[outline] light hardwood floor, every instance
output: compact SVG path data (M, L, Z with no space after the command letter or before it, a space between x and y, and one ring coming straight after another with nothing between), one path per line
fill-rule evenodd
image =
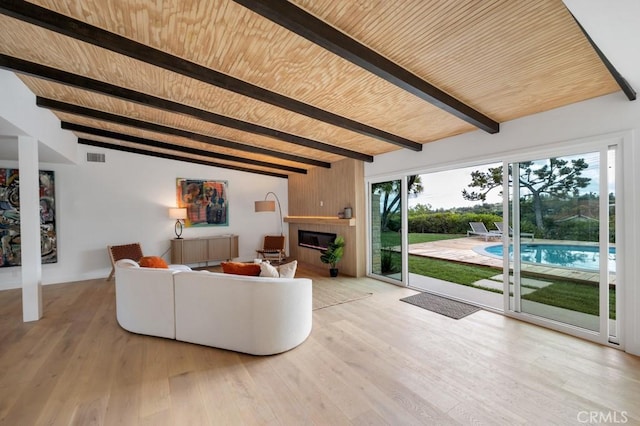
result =
M34 323L22 323L20 290L0 291L0 423L4 425L106 425L315 424L383 424L400 425L471 424L502 425L525 424L578 424L593 417L624 420L629 424L640 424L640 359L615 350L482 310L461 320L453 320L398 300L416 292L370 279L339 278L333 280L301 267L298 274L313 277L317 297L326 297L334 288L347 287L372 296L314 311L312 335L300 346L279 356L257 357L191 344L129 333L116 325L113 281L95 280L44 286L44 318Z

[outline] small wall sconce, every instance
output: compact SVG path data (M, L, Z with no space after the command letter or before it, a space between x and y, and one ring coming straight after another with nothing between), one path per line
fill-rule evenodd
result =
M283 235L283 221L281 207L280 202L277 196L274 192L269 192L265 195L265 199L260 201L255 201L254 210L256 212L275 212L275 205L277 200L281 229L281 235ZM270 194L274 196L276 201L271 201L266 199Z
M183 224L181 221L187 218L187 208L169 208L169 217L172 219L176 219L176 222L174 228L177 239L181 239L181 235L183 230Z

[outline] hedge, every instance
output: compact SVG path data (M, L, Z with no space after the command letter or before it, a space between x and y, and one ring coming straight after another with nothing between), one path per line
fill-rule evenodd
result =
M483 222L488 230L498 230L493 222L502 222L502 217L494 214L482 213L466 213L444 212L439 212L435 213L428 213L408 216L408 232L413 233L430 233L453 234L464 234L471 229L469 223L472 222Z

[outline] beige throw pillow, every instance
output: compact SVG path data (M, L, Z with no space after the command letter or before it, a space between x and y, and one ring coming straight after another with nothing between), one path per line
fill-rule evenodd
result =
M294 278L297 267L297 261L295 260L291 262L290 263L284 264L279 267L279 276L283 278Z
M263 277L275 277L275 278L279 277L279 273L278 271L274 266L267 262L263 262L259 264L260 268L260 276Z

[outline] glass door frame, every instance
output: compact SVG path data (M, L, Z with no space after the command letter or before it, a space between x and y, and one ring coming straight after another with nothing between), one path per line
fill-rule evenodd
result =
M514 286L514 303L511 307L509 274L511 273L509 257L505 255L503 264L504 315L539 325L602 344L624 349L624 309L623 304L625 288L624 283L624 256L616 253L616 336L612 340L609 335L608 274L605 261L601 267L599 292L600 330L596 332L523 312L521 312L519 286ZM612 135L614 136L595 137L581 143L558 145L548 149L541 149L518 154L503 160L503 209L505 213L503 226L507 229L510 218L520 217L519 203L512 203L508 194L515 199L519 199L519 184L509 188L508 168L510 164L516 164L534 159L575 155L590 152L600 152L600 158L607 159L607 152L611 146L615 146L615 166L616 198L615 202L616 222L616 247L624 247L626 243L625 232L619 232L623 229L624 207L622 192L624 169L629 164L623 164L624 158L623 153L626 135ZM599 241L608 241L608 210L609 212L607 162L600 164L599 176L600 206L600 223L604 223L599 230ZM519 221L513 220L513 259L520 259L520 244ZM520 279L520 268L516 261L513 270L514 281ZM503 241L503 252L508 254L509 238L505 237ZM600 247L600 259L608 258L602 253L608 249L608 244Z
M472 166L476 164L502 162L505 167L508 163L526 161L530 158L536 157L569 155L592 150L599 150L604 146L617 145L616 170L616 229L619 231L616 236L616 247L621 249L616 255L617 261L616 282L616 315L618 344L610 342L606 338L596 339L592 333L583 332L578 329L551 321L544 321L529 315L516 313L509 309L508 278L504 282L504 308L501 314L548 328L624 350L625 346L625 336L631 336L629 345L640 348L637 335L640 328L634 321L640 318L640 314L634 311L640 291L634 287L627 287L625 282L633 282L636 274L640 275L640 267L635 265L635 259L631 256L637 249L636 240L640 241L640 221L637 225L631 218L637 217L640 207L640 198L632 192L634 179L638 176L635 164L640 157L640 148L634 147L634 133L630 130L622 130L605 134L565 140L547 142L534 148L474 157L435 166L427 166L418 170L405 170L401 176L397 173L365 177L367 220L366 242L367 246L367 276L401 286L408 287L407 201L405 185L402 202L405 210L402 227L403 261L403 278L402 282L388 280L383 277L371 274L371 234L370 195L371 184L399 178L406 185L407 176L414 174L421 174L446 170L458 167ZM508 272L508 258L505 267ZM508 196L504 203L509 203Z
M408 223L407 214L407 179L409 174L405 174L401 176L395 175L373 178L368 179L366 183L367 194L365 203L367 214L367 224L366 241L367 253L366 260L367 264L366 269L366 275L373 278L399 286L408 287L408 256L407 227ZM376 273L372 272L372 241L371 228L373 223L373 219L371 213L371 198L372 188L374 184L398 180L402 183L400 188L401 194L400 202L401 222L401 280L392 279Z

